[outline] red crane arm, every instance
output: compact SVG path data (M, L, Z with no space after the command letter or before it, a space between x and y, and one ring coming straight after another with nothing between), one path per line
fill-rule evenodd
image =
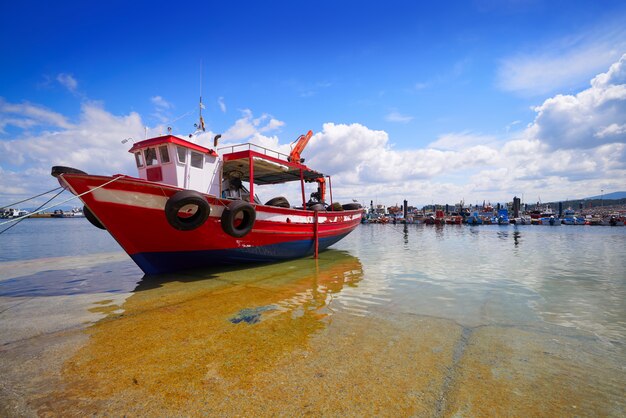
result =
M296 144L291 151L289 157L287 161L301 163L305 161L301 157L301 153L304 149L308 143L313 134L313 133L310 129L306 135L300 135L297 140Z

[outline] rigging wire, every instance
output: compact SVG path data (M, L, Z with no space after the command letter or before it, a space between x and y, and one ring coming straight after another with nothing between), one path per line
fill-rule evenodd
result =
M16 218L0 223L0 226L10 223L15 222L20 222L22 219L27 218L34 214L45 211L47 210L61 205L77 198L79 198L85 195L101 188L113 182L126 177L126 175L118 175L107 182L100 185L78 195L73 196L69 198L54 205L48 206L50 207L40 208L23 216ZM44 203L44 205L52 200L51 198L48 202ZM58 194L54 196L55 198ZM59 194L63 191L62 190Z
M59 187L63 190L61 190L51 198L47 201L38 207L33 213L35 213L47 204L66 190L65 188ZM17 221L0 232L0 234L4 233L5 232L18 224L28 216L23 216L17 219ZM1 226L9 222L5 222L1 224L0 224Z
M63 187L57 187L57 188L47 191L32 197L13 203L9 204L5 206L0 207L0 210L8 208L12 206L16 206L17 205L44 195L52 192L62 188Z

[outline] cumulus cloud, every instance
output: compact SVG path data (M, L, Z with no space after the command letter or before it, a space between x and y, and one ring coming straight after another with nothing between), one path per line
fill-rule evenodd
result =
M338 177L338 196L366 201L376 196L390 203L408 198L424 204L432 200L441 202L472 201L507 199L524 194L532 200L541 196L544 200L585 197L593 190L622 190L626 171L626 55L610 66L609 70L594 77L588 88L575 95L556 95L534 109L537 113L534 122L514 136L501 138L469 132L452 132L443 134L424 148L408 150L393 150L386 132L373 130L358 124L346 125L327 123L312 139L307 152L311 164Z
M375 183L394 183L405 184L412 181L432 179L449 171L473 169L492 162L497 158L497 151L482 145L470 146L461 151L453 151L430 148L399 151L392 148L389 143L388 133L382 131L372 130L360 124L351 125L327 123L323 125L323 131L313 137L309 146L311 164L327 172L342 176L343 180L353 185L365 185Z
M490 144L495 142L498 140L493 136L476 134L466 131L466 132L442 134L436 141L431 143L428 147L431 148L443 150L454 150L465 149L473 146Z
M34 195L39 191L55 187L55 181L50 175L50 168L55 165L61 165L75 167L88 172L100 174L133 173L134 167L127 153L128 146L119 142L126 137L143 138L143 124L139 115L135 112L122 116L116 116L106 111L101 104L94 102L84 102L77 122L71 123L65 117L36 105L26 104L15 104L4 101L0 105L0 119L8 112L27 110L21 118L33 121L33 125L46 128L35 132L27 129L9 139L0 140L0 169L3 173L0 177L0 197L4 201L14 200L8 197L11 192Z
M224 132L222 136L223 141L236 141L251 137L258 134L274 131L278 129L284 125L284 122L277 120L268 114L264 114L256 119L250 109L242 109L242 117L236 121L234 125Z
M541 105L535 108L537 115L533 124L528 130L528 134L535 137L555 149L567 149L572 148L579 149L594 148L600 145L619 142L626 142L626 89L626 53L604 73L597 75L591 82L590 87L575 95L558 95L548 99Z
M59 128L67 129L72 127L65 116L39 105L33 104L27 102L21 103L10 103L0 97L0 133L4 132L5 126L13 126L24 129L37 126Z
M626 55L593 79L588 88L574 95L554 95L535 108L536 116L532 123L512 136L500 137L467 131L442 133L425 147L400 150L393 147L387 132L370 128L362 124L325 123L313 136L302 155L310 167L332 175L333 199L344 202L356 199L367 204L371 200L392 204L408 199L410 204L453 203L464 199L467 203L496 202L524 195L527 201L586 197L600 190L623 190L626 173ZM70 120L65 116L39 105L28 103L11 103L0 98L0 127L6 128L0 142L0 197L7 201L9 195L31 194L56 186L48 171L52 165L68 165L94 173L135 173L133 162L121 140L128 137L143 138L144 123L138 114L113 115L96 102L84 102L78 120ZM221 146L250 142L288 154L292 138L279 138L284 123L266 112L258 116L246 108L231 127L224 132ZM283 194L293 202L300 202L300 188L290 185L282 189L269 191L263 196L263 188L255 189L263 200ZM148 133L158 135L164 128L157 126ZM212 133L206 132L200 141L209 141ZM8 137L10 131L21 130L19 134Z

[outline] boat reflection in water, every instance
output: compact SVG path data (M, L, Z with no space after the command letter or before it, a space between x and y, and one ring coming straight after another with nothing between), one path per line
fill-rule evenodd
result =
M305 353L309 337L326 327L331 316L333 296L348 286L355 287L364 274L359 259L341 251L329 250L320 260L304 259L240 270L226 270L144 278L132 294L117 311L87 329L89 339L63 367L64 389L54 393L39 407L39 413L103 411L132 413L128 405L138 408L137 413L149 413L139 407L138 399L150 400L151 411L182 411L181 407L196 402L198 397L226 396L241 390L249 390L258 374L271 373L272 368L286 356L298 352Z

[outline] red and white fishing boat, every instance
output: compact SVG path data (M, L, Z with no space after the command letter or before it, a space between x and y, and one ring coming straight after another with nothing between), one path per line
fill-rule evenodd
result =
M250 143L217 149L218 135L211 149L172 135L161 136L135 143L130 150L134 156L138 170L138 178L125 175L104 176L88 174L68 167L52 167L52 173L60 183L83 201L85 215L94 225L107 230L146 274L157 274L187 269L248 262L268 262L313 255L339 241L359 225L363 211L358 204L340 205L332 202L331 178L306 166L300 154L312 135L311 131L300 137L289 156ZM292 207L284 197L275 197L262 204L254 193L255 185L280 184L299 181L302 198L297 207ZM308 202L305 197L306 182L318 185ZM329 184L330 204L326 203L326 184Z

